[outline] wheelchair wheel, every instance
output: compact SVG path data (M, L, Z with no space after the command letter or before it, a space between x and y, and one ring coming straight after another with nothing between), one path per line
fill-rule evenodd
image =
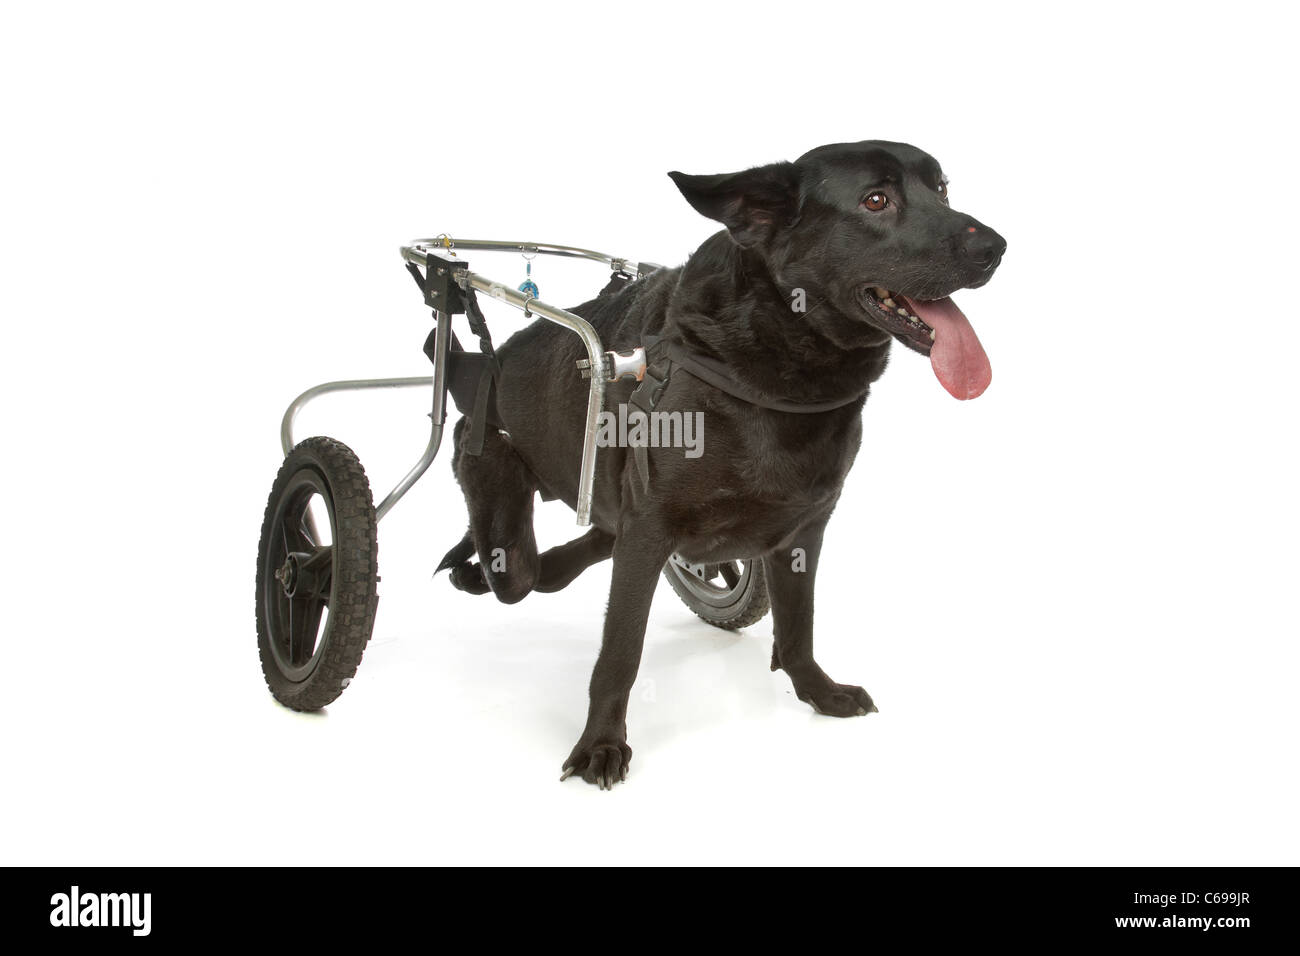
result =
M722 629L733 630L751 625L762 619L770 608L762 560L757 558L748 560L715 564L692 564L674 553L664 568L664 574L675 592L694 613L707 622Z
M298 444L286 458L273 484L262 524L256 576L256 611L259 653L268 688L278 701L294 710L309 711L323 708L337 698L353 678L372 632L377 605L377 520L368 481L359 460L347 446L326 437L312 437Z

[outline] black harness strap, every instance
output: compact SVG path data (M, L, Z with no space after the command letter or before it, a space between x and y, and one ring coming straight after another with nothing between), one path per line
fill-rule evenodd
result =
M480 352L496 359L487 324L479 306L476 293L472 288L467 291L465 298L466 316L472 332L479 338Z
M653 412L670 382L674 369L678 367L703 382L746 403L772 410L797 414L816 414L843 408L867 395L867 388L846 398L817 403L799 403L771 397L734 378L725 364L707 356L693 354L674 341L647 334L643 339L646 361L645 375L629 399L637 414L646 416L646 435L650 433L649 413ZM649 463L647 442L633 446L633 457L643 491L649 490Z
M644 375L628 400L634 411L629 412L629 421L634 413L643 420L645 441L632 447L634 462L638 472L643 492L649 490L649 471L648 444L652 419L650 417L668 385L672 374L673 364L667 353L667 341L657 336L647 335L643 338L646 364Z
M413 262L407 261L404 266L412 276L417 285L423 294L425 289L426 281L424 276L420 273L419 269Z
M471 422L464 451L472 455L481 455L487 425L502 427L495 409L495 386L500 370L486 322L473 289L467 289L463 295L466 317L471 330L479 339L480 354L476 355L465 350L453 332L446 366L448 388L457 407ZM436 330L432 330L426 340L423 350L432 362L435 358ZM423 291L425 279L414 264L407 262L407 268ZM453 321L450 313L444 313L446 321Z
M486 359L479 377L472 412L468 413L470 418L470 429L465 451L473 456L481 454L489 414L493 418L495 427L499 427L495 410L494 392L500 370L486 322L478 303L476 293L471 288L465 297L466 314L471 330L479 339L480 351Z
M667 343L666 351L671 362L679 366L700 380L742 401L767 409L797 414L812 414L830 411L844 407L862 398L866 393L865 389L846 398L817 403L799 403L771 397L732 377L726 365L708 356L694 355L686 351L677 342Z

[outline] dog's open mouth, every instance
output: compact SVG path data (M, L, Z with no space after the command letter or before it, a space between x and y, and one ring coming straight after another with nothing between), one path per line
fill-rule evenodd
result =
M908 347L930 358L935 375L950 394L962 400L978 397L989 385L992 373L988 357L968 320L951 298L924 300L893 292L881 286L870 286L862 296L863 305L871 314L872 322L892 335Z
M908 302L902 294L893 292L882 287L876 286L869 289L870 296L866 305L884 317L881 325L906 345L924 355L929 355L936 336L935 330L921 320L914 311L907 309Z

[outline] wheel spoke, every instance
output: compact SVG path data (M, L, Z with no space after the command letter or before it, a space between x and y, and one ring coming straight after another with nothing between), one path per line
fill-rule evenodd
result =
M314 549L320 547L317 543L317 536L314 519L309 509L304 511L300 521L299 530L309 549Z
M287 634L287 658L292 665L295 659L294 651L295 635L294 616L293 612L294 600L286 596L284 600L287 606L288 621Z
M328 571L333 559L333 551L332 546L315 546L312 551L311 556L304 561L300 562L300 568L328 577Z
M735 588L739 583L741 578L741 574L738 564L731 562L720 565L719 570L728 588Z
M293 663L300 666L308 662L314 653L322 611L321 604L317 596L307 600L293 603L300 603L297 618L298 634L296 640L298 654Z

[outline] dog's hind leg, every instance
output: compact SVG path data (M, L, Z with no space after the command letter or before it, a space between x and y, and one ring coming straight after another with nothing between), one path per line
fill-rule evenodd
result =
M567 543L547 550L540 557L540 574L534 589L540 592L555 592L565 587L578 577L585 569L612 556L615 539L614 535L594 527L583 536Z
M453 466L466 500L470 518L468 542L478 554L479 562L470 562L468 543L464 540L445 557L440 567L450 567L452 585L472 593L484 593L489 589L504 603L515 604L531 591L538 580L540 565L533 529L533 507L537 484L532 474L504 437L492 429L485 435L482 453L478 455L465 454L460 446L466 420L462 419L455 430L456 448Z
M598 528L593 528L579 538L543 552L539 558L539 574L533 590L545 593L556 592L568 586L587 568L611 557L613 550L614 536ZM450 569L450 582L460 590L476 594L487 593L490 589L481 564L471 560L476 550L472 532L467 531L463 539L444 556L434 573Z

